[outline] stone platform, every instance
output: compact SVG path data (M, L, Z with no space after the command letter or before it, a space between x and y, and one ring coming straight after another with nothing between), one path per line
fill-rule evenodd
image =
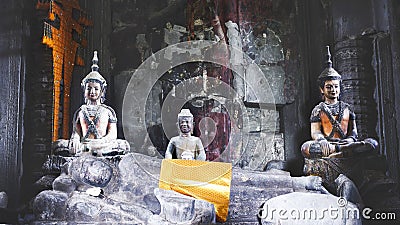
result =
M53 190L44 190L36 196L33 206L37 224L55 223L59 224L72 222L76 224L98 223L139 224L176 224L184 222L186 224L201 224L213 222L213 205L207 202L167 191L158 188L159 177L162 160L136 153L132 153L123 156L103 157L84 156L73 158L66 163L61 169L61 175L53 181ZM295 185L288 172L277 170L272 170L265 172L257 172L233 168L232 176L228 217L225 224L258 224L258 212L262 204L267 200L280 195L295 192L310 192L305 186ZM190 218L182 214L182 210L190 212ZM166 210L175 208L171 211Z

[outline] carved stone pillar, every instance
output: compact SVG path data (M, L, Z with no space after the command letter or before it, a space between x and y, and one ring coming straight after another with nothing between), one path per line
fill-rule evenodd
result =
M352 105L356 114L358 132L360 139L368 137L376 137L376 129L377 117L376 104L373 97L376 84L374 75L374 71L371 64L373 52L372 40L370 38L363 36L358 36L360 37L349 39L345 39L336 43L335 48L335 67L342 76L342 80L341 100L342 100Z

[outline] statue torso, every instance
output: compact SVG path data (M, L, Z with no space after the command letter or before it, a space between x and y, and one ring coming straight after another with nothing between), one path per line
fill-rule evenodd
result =
M116 122L115 112L109 107L104 105L100 105L92 106L84 105L80 107L78 114L77 122L79 122L81 126L82 130L82 135L83 139L96 139L104 137L108 131L108 126L109 122Z
M175 137L171 138L171 143L175 148L177 158L179 159L183 158L181 156L183 152L188 151L193 153L195 159L197 156L197 155L201 149L199 148L202 146L200 138L193 136L186 137L180 136Z
M342 139L346 137L348 130L350 120L354 120L355 118L354 112L351 111L349 105L341 101L337 103L332 105L328 105L322 102L315 107L310 118L311 122L321 122L321 130L326 138L329 140L333 140Z

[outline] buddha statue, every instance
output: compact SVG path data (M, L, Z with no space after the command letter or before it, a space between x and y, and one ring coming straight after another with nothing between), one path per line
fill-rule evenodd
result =
M367 169L368 161L371 157L376 159L378 142L372 138L367 138L363 140L359 140L356 122L356 116L351 106L347 103L339 100L341 88L341 76L332 66L331 55L327 46L327 68L319 75L318 80L320 93L322 94L323 100L313 108L310 119L312 140L306 141L301 147L301 151L304 158L304 164L303 171L305 175L315 175L320 176L323 180L324 185L329 191L334 192L335 188L335 180L341 173L352 179L363 177L363 172Z
M97 64L98 62L97 52L95 50L93 60L92 71L82 80L81 85L84 95L85 102L75 113L73 117L73 129L71 137L68 142L61 140L58 141L58 145L65 145L59 151L55 150L56 154L61 152L66 149L70 155L80 155L88 152L96 156L109 156L126 153L130 151L130 144L125 140L117 139L117 119L115 111L111 107L104 104L107 82L98 71L99 68Z
M191 135L193 130L193 116L189 109L182 109L178 115L178 119L179 135L180 136L172 137L167 147L165 155L165 159L172 159L174 153L177 159L200 160L206 160L205 152L200 138Z
M359 141L356 123L356 115L349 104L339 100L341 85L341 76L332 66L331 56L328 45L327 50L327 68L318 76L319 89L323 97L323 101L316 105L312 111L310 119L311 127L311 134L312 140L305 142L301 147L301 152L305 158L320 158L324 157L335 158L348 157L367 152L371 152L376 149L378 144L376 140L369 138Z

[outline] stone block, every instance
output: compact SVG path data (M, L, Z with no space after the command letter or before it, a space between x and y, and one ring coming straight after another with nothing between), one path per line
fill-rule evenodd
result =
M272 133L281 131L280 130L280 121L279 113L277 110L273 109L269 110L270 109L260 109L260 121L261 131L264 132L272 132Z
M284 69L282 66L267 66L261 65L259 66L264 74L265 78L266 78L271 89L274 97L274 100L275 104L284 104L286 103L284 95L284 89L285 77L286 77Z
M283 67L277 65L273 66L250 64L246 71L245 77L246 83L245 101L249 102L258 103L281 104L285 104L286 102L284 94L285 90L284 88L286 76Z
M68 194L63 192L55 191L51 190L47 190L40 193L35 197L33 204L33 210L37 220L53 221L56 220L64 220L66 208L66 202L68 199Z
M242 153L241 162L240 160L239 164L242 168L246 168L254 170L264 170L268 162L272 160L284 160L284 143L283 134L279 134L263 132L258 133L250 133L248 136L247 143L243 143L245 149Z
M64 192L69 194L73 192L76 188L76 184L74 180L71 177L64 174L62 174L54 180L53 185L52 183L53 190Z
M243 118L244 116L243 123L243 131L246 132L260 132L261 130L261 110L258 108L246 108L246 114L242 114Z
M101 204L96 203L95 198L88 195L82 195L78 197L74 196L70 199L68 203L68 207L66 211L66 219L70 221L85 222L93 222L97 221L97 217L100 213L102 208Z
M111 164L105 160L98 157L82 156L72 161L70 166L68 170L69 175L75 180L78 185L86 185L103 188L107 186L111 182L114 177L113 168Z
M94 197L89 195L85 193L75 193L68 202L68 207L66 211L66 220L80 223L85 222L96 223L109 223L113 224L117 223L142 224L146 224L147 220L154 214L143 207L134 204L116 201L110 198L105 202L102 197Z
M155 188L154 192L161 205L161 210L160 217L171 223L176 224L191 224L210 223L214 223L216 218L215 215L215 211L214 207L211 203L181 194L174 191Z

